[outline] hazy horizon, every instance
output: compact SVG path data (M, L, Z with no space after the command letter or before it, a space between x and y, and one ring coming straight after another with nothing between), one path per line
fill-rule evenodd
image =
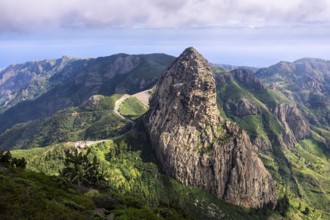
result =
M80 58L106 56L118 53L138 54L155 53L165 53L170 55L177 56L187 47L192 46L201 52L211 63L265 67L283 60L292 61L305 57L312 57L329 60L330 54L330 2L323 0L310 1L302 0L293 0L289 3L283 0L274 2L270 1L255 0L215 1L211 0L199 1L194 0L184 1L157 1L143 0L137 4L133 0L119 1L112 1L102 0L96 3L91 0L73 0L69 2L62 0L56 1L50 0L44 1L30 0L22 2L17 0L2 0L0 4L0 11L2 15L0 19L0 67L4 68L11 64L18 64L33 60L53 59L68 55Z

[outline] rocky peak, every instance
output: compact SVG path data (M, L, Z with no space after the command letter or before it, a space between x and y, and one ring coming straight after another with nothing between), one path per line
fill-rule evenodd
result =
M276 204L276 198L274 181L254 151L251 143L247 134L232 123L224 121L220 116L216 101L216 86L211 69L207 61L193 48L188 48L176 59L156 86L155 93L150 102L150 109L146 117L146 126L157 157L166 173L184 184L196 186L215 194L220 198L237 205L256 208L261 207L269 203Z
M205 59L193 48L188 48L183 53L172 65L164 76L160 81L157 88L158 92L154 97L155 108L164 110L159 116L167 120L170 115L172 120L175 121L179 120L184 124L194 124L196 127L199 124L206 124L218 122L219 111L216 104L216 89L214 79L210 67ZM169 123L163 123L163 126L169 126ZM162 129L167 129L166 127L162 127ZM185 111L184 115L180 114ZM191 120L193 118L196 120Z

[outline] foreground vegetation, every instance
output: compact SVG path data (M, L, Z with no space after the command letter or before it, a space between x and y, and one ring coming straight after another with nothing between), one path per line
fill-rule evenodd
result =
M164 175L159 169L143 128L141 122L137 122L137 127L124 137L120 139L112 141L111 140L100 143L84 150L85 154L90 151L89 155L91 162L95 156L106 173L105 177L108 181L108 190L105 192L97 192L104 195L106 201L106 195L110 193L114 193L126 198L135 198L139 205L138 208L126 205L124 209L116 209L110 212L114 214L118 219L136 219L191 219L264 219L271 214L270 210L251 210L231 205L223 201L208 193L196 188L182 185L171 178ZM58 170L64 168L65 152L71 148L70 144L61 144L43 148L39 148L27 150L21 150L13 151L13 155L18 156L26 156L28 163L27 168L37 171L41 171L50 175L58 175Z
M171 208L161 207L148 207L140 201L135 198L116 193L114 190L106 189L96 189L84 187L79 188L67 182L62 178L54 176L48 176L44 174L19 169L0 170L0 210L0 219L94 219L102 219L114 217L117 219L183 219L183 216L178 211Z

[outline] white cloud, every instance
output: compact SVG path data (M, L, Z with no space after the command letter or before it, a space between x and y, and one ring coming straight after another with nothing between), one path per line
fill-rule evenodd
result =
M320 25L330 23L330 0L324 0L252 0L145 0L41 0L1 0L0 5L0 30L5 31L9 31L16 30L21 31L48 27L53 28L70 28L74 27L79 28L112 27L137 28L169 28L192 27L228 26L230 27L251 26L256 27L274 25L274 26L310 24L316 23Z

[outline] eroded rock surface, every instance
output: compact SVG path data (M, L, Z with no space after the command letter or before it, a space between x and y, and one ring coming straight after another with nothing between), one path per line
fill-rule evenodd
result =
M211 69L207 61L193 48L188 48L172 64L156 86L155 93L150 101L150 110L146 117L146 126L157 157L166 173L184 184L196 186L215 194L229 202L240 206L258 208L270 203L275 204L276 200L275 184L272 178L255 152L246 132L240 129L234 124L226 121L220 117L216 102L216 86Z
M273 110L273 112L281 123L284 130L283 135L283 140L287 147L292 148L293 148L298 141L308 137L310 136L310 129L309 125L304 118L296 106L287 103L283 103L276 106Z

